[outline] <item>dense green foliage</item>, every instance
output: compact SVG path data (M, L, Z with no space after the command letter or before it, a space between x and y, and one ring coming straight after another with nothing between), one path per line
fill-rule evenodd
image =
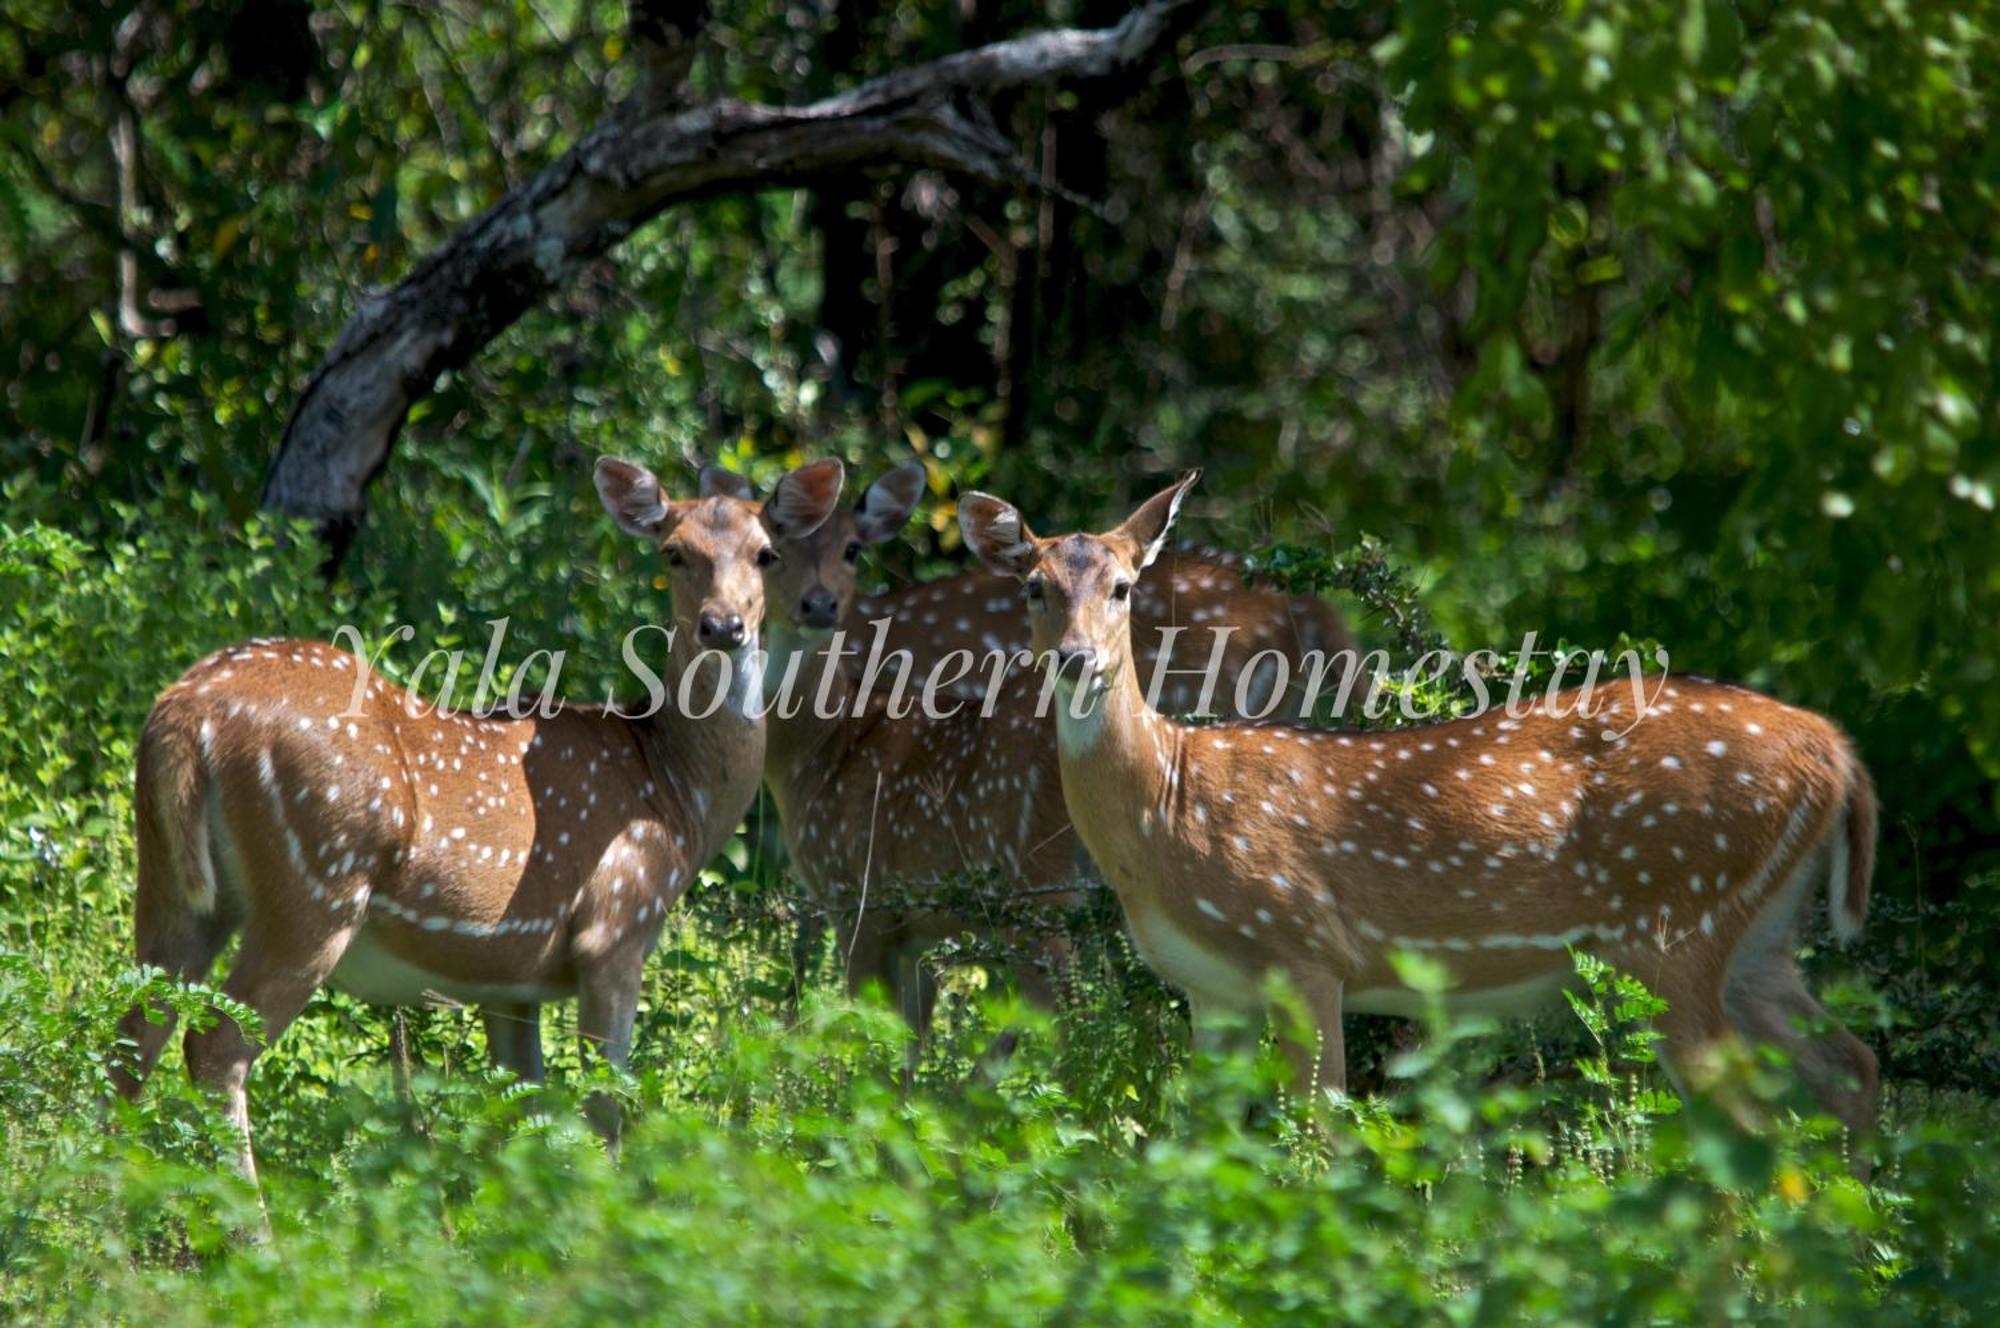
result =
M0 40L0 1123L0 1304L37 1318L406 1318L1279 1318L1508 1322L1850 1315L1985 1323L1996 1307L1994 959L2000 951L2000 543L1992 236L2000 233L2000 15L1992 4L1604 0L1218 8L1133 102L1104 116L1059 91L1016 98L1001 116L1060 194L899 173L675 209L515 327L416 409L337 583L252 518L259 478L297 389L358 302L577 138L629 83L615 3L421 6L3 1ZM954 563L957 487L1002 491L1046 529L1099 519L1184 464L1207 468L1190 532L1250 551L1281 539L1291 569L1371 535L1418 580L1429 617L1455 646L1660 641L1676 668L1736 678L1838 717L1877 774L1885 819L1872 925L1852 960L1811 955L1828 1004L1871 1039L1895 1084L1878 1185L1852 1184L1817 1126L1749 1143L1704 1108L1659 1120L1642 1048L1602 1017L1442 1044L1319 1137L1241 1121L1259 1071L1244 1062L1186 1068L1173 1004L1133 968L1109 925L1070 1005L994 1086L967 1077L995 1010L964 1003L907 1100L887 1016L814 993L802 1030L783 1030L783 946L765 902L788 886L752 831L714 868L655 961L631 1092L642 1120L624 1166L605 1166L562 1088L539 1110L484 1074L470 1014L422 1015L414 1106L391 1093L384 1016L336 996L319 1002L253 1080L278 1245L224 1254L247 1197L207 1168L216 1122L167 1074L107 1143L89 1111L108 1026L130 998L130 762L149 699L197 656L248 635L416 626L394 669L510 622L506 658L566 649L565 693L602 697L624 628L658 610L655 590L587 492L594 454L633 453L684 485L705 458L770 477L799 456L837 450L864 472L918 450L937 499L884 572L906 580ZM1107 21L1118 4L863 4L723 6L695 74L703 93L797 100L1045 21ZM1410 639L1377 598L1353 602L1362 634L1393 649Z
M1265 1321L1567 1323L1795 1318L1813 1311L1890 1323L1983 1323L2000 1304L1992 1164L1937 1121L1966 1118L1967 1104L1910 1095L1897 1104L1895 1161L1869 1190L1842 1175L1839 1155L1804 1134L1758 1143L1702 1112L1656 1124L1617 1085L1602 1092L1599 1112L1550 1133L1542 1090L1470 1093L1481 1063L1446 1034L1408 1067L1415 1077L1395 1096L1339 1113L1325 1135L1239 1124L1273 1080L1243 1061L1204 1062L1184 1070L1164 1112L1090 1124L1091 1106L1067 1095L1035 1043L996 1085L897 1093L900 1026L889 1013L814 1006L798 1030L745 1022L729 1039L651 1059L629 1088L653 1103L613 1168L564 1091L534 1102L476 1074L417 1079L413 1106L390 1099L380 1070L331 1087L299 1052L279 1053L281 1084L263 1092L274 1244L229 1250L230 1232L259 1221L253 1196L215 1171L197 1110L172 1096L121 1118L122 1135L104 1144L61 1124L62 1107L13 1124L10 1147L37 1149L40 1165L8 1168L3 1191L12 1213L0 1295L19 1315L86 1321L261 1322L279 1305L289 1323L479 1322L530 1315L538 1322L1130 1322ZM58 1014L30 968L0 977L11 1033L41 1053L31 1084L56 1102L92 1083L74 1034L108 1017L129 986Z

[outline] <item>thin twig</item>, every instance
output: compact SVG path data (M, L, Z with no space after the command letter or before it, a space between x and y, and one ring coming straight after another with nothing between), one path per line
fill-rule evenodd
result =
M865 913L872 866L872 860L882 776L878 770L874 790L867 847L860 887L860 897L843 967L851 968L853 951L858 942L862 918Z

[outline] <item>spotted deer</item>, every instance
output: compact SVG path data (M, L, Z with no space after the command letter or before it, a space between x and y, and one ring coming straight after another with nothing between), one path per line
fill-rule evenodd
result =
M1206 698L1210 712L1225 716L1268 713L1297 704L1317 660L1323 661L1321 692L1337 688L1354 640L1338 610L1324 600L1245 583L1241 557L1208 547L1170 549L1140 578L1135 591L1133 614L1139 675L1149 684L1164 653L1168 659L1157 704L1170 713L1194 713L1204 702L1203 678L1212 673L1217 683ZM882 621L881 652L909 651L919 674L961 648L981 662L998 651L1011 658L1027 655L1030 646L1016 587L1009 579L979 569L878 593L858 592L857 573L866 548L894 538L924 496L928 475L922 463L912 459L878 477L852 513L836 514L792 561L791 579L801 590L794 614L801 624L817 630L846 624L858 632ZM982 694L984 673L952 686L954 695ZM741 478L722 471L727 483L742 485Z
M752 667L777 542L809 534L835 506L844 474L839 461L820 461L788 474L763 506L724 496L670 502L645 467L606 457L596 464L595 488L618 527L656 547L671 592L673 629L666 639L664 708L562 706L553 717L481 717L433 709L342 650L313 641L259 641L226 649L199 662L157 699L142 733L137 766L136 958L184 979L201 979L233 933L243 938L222 990L258 1013L265 1045L278 1038L322 983L375 1003L410 1004L436 995L481 1005L494 1059L531 1080L541 1076L540 1004L576 996L584 1050L622 1068L629 1050L644 961L667 913L742 818L761 777L765 738ZM221 1095L242 1140L237 1165L255 1179L244 1083L260 1047L227 1017L185 1039L190 1077ZM171 1032L172 1012L135 1007L122 1020L116 1087L135 1097ZM620 1130L616 1103L597 1098L589 1114L614 1147Z
M1331 695L1339 686L1356 645L1339 612L1324 600L1245 583L1241 557L1221 550L1186 547L1167 550L1136 582L1132 607L1136 668L1143 685L1151 686L1165 655L1156 705L1171 714L1207 713L1233 718L1282 714L1297 716L1310 694ZM850 617L859 625L887 619L883 650L909 649L922 668L961 648L983 658L998 650L1017 657L1029 653L1029 640L1015 584L990 572L974 571L855 599ZM833 556L852 567L867 541L823 539L821 588L828 588L843 575ZM922 466L910 462L921 485Z
M1189 474L1107 533L1038 538L1005 501L974 493L959 504L966 541L988 568L1023 582L1034 647L1057 673L1056 727L1063 791L1079 836L1117 892L1141 955L1189 998L1192 1013L1257 1010L1266 977L1285 976L1313 1016L1324 1055L1294 1049L1301 1082L1343 1089L1342 1010L1406 1013L1410 1004L1390 962L1393 951L1433 952L1450 967L1458 1006L1503 1011L1533 1008L1554 995L1572 969L1566 949L1585 946L1643 979L1669 1003L1657 1026L1676 1078L1732 1035L1784 1048L1822 1104L1858 1133L1875 1121L1876 1060L1859 1040L1829 1024L1800 977L1791 944L1797 919L1823 881L1837 937L1853 939L1864 924L1877 834L1871 780L1841 730L1823 717L1730 685L1689 679L1665 683L1641 719L1639 695L1600 697L1593 713L1574 689L1524 708L1392 732L1347 732L1236 723L1189 728L1145 707L1130 646L1133 585L1157 554L1198 472Z
M801 964L831 921L851 990L880 981L922 1041L937 990L921 959L924 950L960 934L993 935L1005 928L941 900L924 905L923 888L966 873L994 869L1004 885L1062 905L1071 898L1062 887L1079 875L1079 853L1061 795L1054 747L1036 713L1040 679L1020 675L1002 682L990 707L939 688L926 714L922 668L909 669L910 687L899 704L892 690L897 673L888 666L867 692L832 653L834 625L849 621L866 648L873 637L850 619L856 558L846 552L894 538L924 494L924 468L912 462L876 479L853 510L837 512L817 529L779 542L780 558L770 575L766 781L785 833L788 857L803 880L811 900L795 961ZM1047 1006L1053 995L1044 969L1062 962L1060 946L1050 942L1037 964L1021 966L1014 975L1025 997ZM712 466L703 473L704 492L751 493L743 478Z

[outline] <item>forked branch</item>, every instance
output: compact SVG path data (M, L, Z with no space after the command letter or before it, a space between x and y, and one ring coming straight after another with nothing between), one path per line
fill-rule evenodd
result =
M692 105L681 99L701 6L639 5L632 15L645 66L641 89L559 159L509 194L423 260L395 288L365 296L294 406L262 492L265 509L318 520L336 563L364 517L366 486L384 464L412 405L448 370L464 365L523 312L663 210L677 203L719 194L796 185L830 174L891 164L940 168L996 182L1018 178L1020 155L979 108L981 100L1003 91L1048 82L1110 86L1149 69L1204 8L1197 0L1153 0L1108 29L1046 31L999 42L893 73L805 106L769 106L724 98Z

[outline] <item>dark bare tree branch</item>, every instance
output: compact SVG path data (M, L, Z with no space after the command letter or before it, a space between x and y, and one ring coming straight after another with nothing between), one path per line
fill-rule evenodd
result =
M888 164L945 169L1000 183L1023 178L1022 157L977 107L979 97L1035 84L1101 82L1144 75L1202 10L1199 0L1154 0L1107 29L1046 31L988 45L886 76L804 106L776 107L724 99L688 107L666 98L620 108L564 155L429 254L395 289L366 295L296 403L264 487L265 509L318 520L337 563L365 513L365 487L384 464L412 403L430 391L439 374L462 365L536 302L670 205L723 193L795 185L832 172ZM687 65L674 62L691 44L699 6L638 2L631 13L635 33L664 53L649 59L647 75L683 80Z

